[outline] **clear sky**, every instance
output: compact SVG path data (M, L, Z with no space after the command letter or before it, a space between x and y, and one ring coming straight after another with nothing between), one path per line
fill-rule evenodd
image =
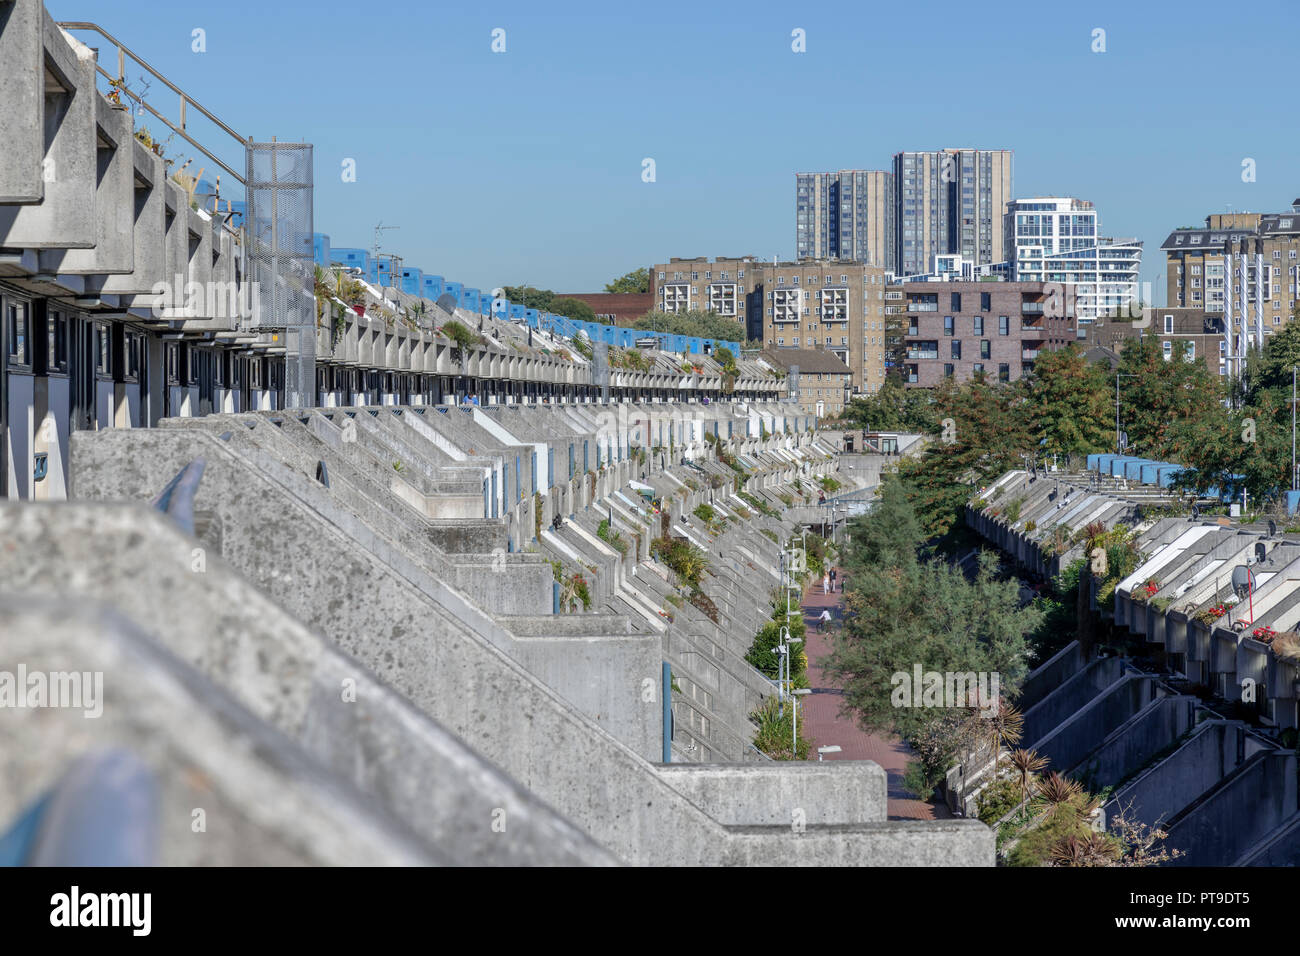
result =
M1295 123L1295 49L1300 3L1282 0L1236 4L1142 0L1065 4L1049 2L620 3L426 3L415 0L231 0L199 6L145 0L46 0L55 19L96 21L242 134L315 144L316 226L336 246L373 246L378 221L401 228L384 233L383 246L410 264L480 288L525 283L558 291L599 291L611 277L676 255L793 256L795 172L888 166L896 151L961 146L1015 150L1015 195L1076 195L1098 204L1105 234L1145 240L1143 278L1156 284L1155 303L1164 303L1161 242L1171 229L1228 209L1276 211L1300 195L1300 124ZM148 96L165 113L170 101L155 82ZM806 53L792 52L794 29L805 31ZM655 161L655 182L642 181L643 159ZM356 182L343 182L343 162L355 159ZM1241 180L1245 158L1255 160L1255 182ZM496 28L505 30L505 53L491 50ZM1105 30L1105 53L1093 52L1095 29ZM194 29L202 29L206 52L195 52Z

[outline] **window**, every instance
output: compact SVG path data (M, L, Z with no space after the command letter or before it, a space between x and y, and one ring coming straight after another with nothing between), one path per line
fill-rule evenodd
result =
M1005 363L1000 363L998 374L999 381L1004 383L1009 382L1009 364Z
M51 309L48 314L47 328L48 336L46 366L48 373L65 373L68 369L67 325L67 319L63 314Z
M1009 335L1009 317L1005 315L1001 315L998 320L999 330L998 334L1002 336Z
M985 371L983 363L975 363L973 366L973 373L982 375Z
M973 320L974 327L973 331L976 336L982 336L984 333L984 321L983 316L975 316Z
M1163 357L1165 361L1169 361L1172 356L1172 342L1166 341L1162 343Z
M953 340L951 343L951 358L957 360L961 359L961 340Z
M944 378L952 378L954 374L954 365L950 363L944 363Z
M166 380L169 385L180 385L179 370L179 345L174 343L168 343L166 346Z
M8 364L12 366L27 366L31 364L31 353L32 349L29 334L28 304L24 302L7 301L5 307L5 319L8 329Z
M952 316L944 316L944 332L945 336L952 336L954 333L954 320Z
M980 358L986 360L991 358L991 344L989 340L981 340L980 347Z
M981 311L991 311L991 293L985 292L981 292Z
M961 297L960 293L954 292L950 294L950 307L955 311L959 312L961 309Z
M94 331L96 346L96 373L106 376L111 375L112 369L110 343L110 333L108 327L101 323L95 323Z
M1190 363L1195 361L1196 353L1195 341L1187 341L1184 356L1185 360Z
M1164 316L1164 328L1165 334L1172 334L1173 330L1173 316L1168 314Z

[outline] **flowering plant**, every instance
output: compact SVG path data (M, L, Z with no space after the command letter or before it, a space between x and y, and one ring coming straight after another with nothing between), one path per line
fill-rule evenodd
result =
M1132 594L1132 598L1140 603L1145 603L1160 590L1160 584L1153 579L1149 580Z
M1277 632L1273 629L1265 626L1261 626L1254 629L1252 633L1253 637L1265 643L1269 643L1277 636Z

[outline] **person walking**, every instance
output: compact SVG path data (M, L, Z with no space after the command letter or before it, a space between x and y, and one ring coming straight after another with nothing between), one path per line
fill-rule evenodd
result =
M837 578L837 571L835 568L831 568L829 572L831 585L833 591Z
M830 577L827 571L823 576L823 594L830 594Z

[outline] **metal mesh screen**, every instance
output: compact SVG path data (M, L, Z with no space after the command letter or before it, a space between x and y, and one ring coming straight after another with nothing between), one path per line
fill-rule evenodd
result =
M309 143L249 143L247 152L246 235L248 277L252 284L252 316L247 330L282 334L285 350L285 408L315 405L315 349L316 345L313 244L313 148Z

